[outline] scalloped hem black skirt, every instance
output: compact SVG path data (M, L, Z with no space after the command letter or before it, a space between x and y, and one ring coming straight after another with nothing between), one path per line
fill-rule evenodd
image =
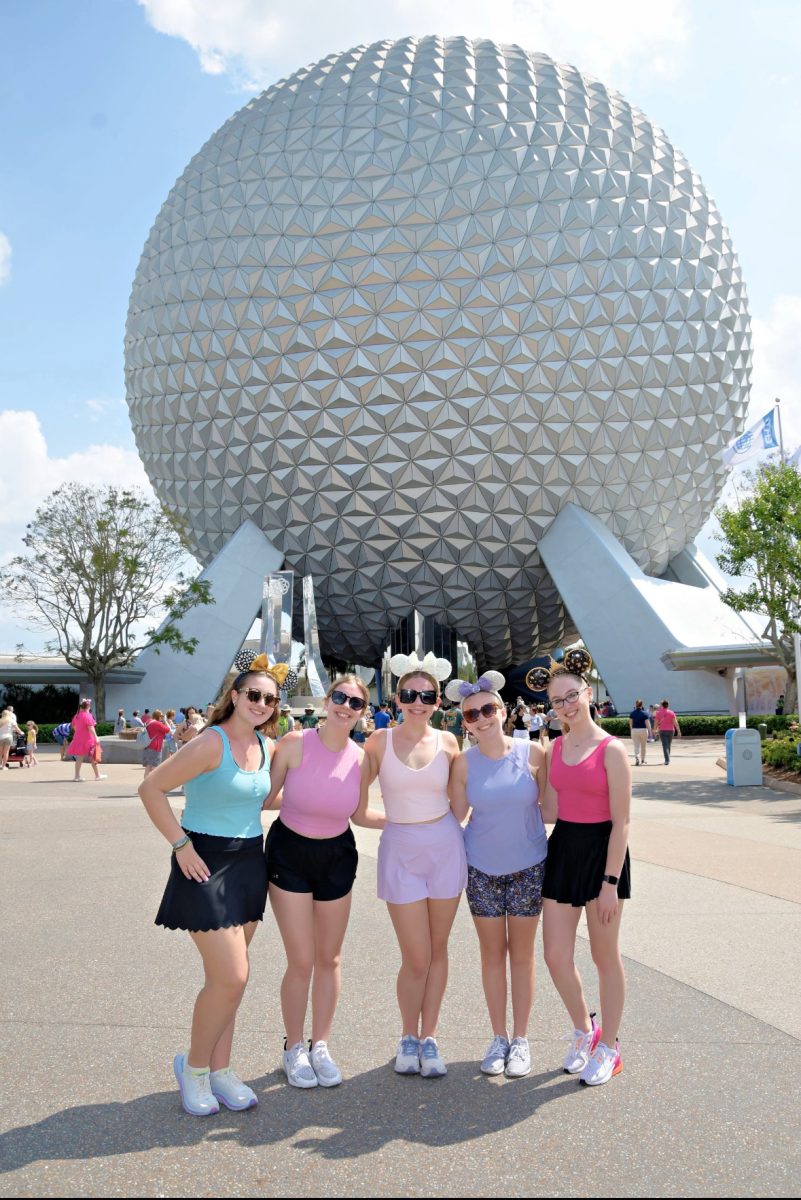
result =
M196 851L210 869L210 879L203 884L185 878L172 854L170 876L154 924L171 929L202 932L242 925L263 919L266 903L268 883L262 836L231 839L187 830Z
M589 902L596 899L600 893L605 872L609 837L613 822L579 823L557 820L549 839L542 894L543 898L582 908ZM617 888L618 898L623 900L631 898L631 874L629 853L627 849Z

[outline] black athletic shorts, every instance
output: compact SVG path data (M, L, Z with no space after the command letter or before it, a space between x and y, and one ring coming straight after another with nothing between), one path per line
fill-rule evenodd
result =
M265 852L269 883L287 891L312 894L314 900L329 901L340 899L351 891L356 877L358 854L353 833L350 827L337 837L321 839L306 837L290 829L277 818L271 827L266 837Z

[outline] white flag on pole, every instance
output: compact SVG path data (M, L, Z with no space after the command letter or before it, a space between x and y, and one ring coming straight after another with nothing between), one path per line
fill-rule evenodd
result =
M723 460L726 465L733 466L746 461L762 451L778 448L779 444L775 429L775 409L772 409L738 438L724 451Z
M801 445L800 445L789 458L787 461L788 465L792 465L798 468L801 467Z

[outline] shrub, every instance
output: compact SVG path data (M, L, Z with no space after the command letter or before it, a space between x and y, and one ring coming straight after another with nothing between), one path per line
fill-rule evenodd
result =
M37 737L38 744L50 743L54 743L52 732L56 725L62 722L47 724L42 724L38 726L39 731ZM109 721L96 723L96 731L99 736L105 736L113 734L114 730L114 723Z
M762 760L764 765L801 774L801 758L797 752L797 745L799 741L799 735L795 733L792 735L762 742Z
M739 726L739 718L734 715L713 715L679 714L678 719L683 736L701 736L705 737L724 736L726 731ZM798 718L792 714L777 716L773 714L757 715L747 716L747 728L756 728L761 724L766 724L769 733L785 731L791 721L795 722ZM600 724L608 733L620 737L629 737L628 717L602 718Z

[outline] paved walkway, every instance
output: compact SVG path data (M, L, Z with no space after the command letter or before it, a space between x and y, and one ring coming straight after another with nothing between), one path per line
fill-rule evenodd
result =
M386 910L375 898L375 835L360 831L361 864L344 961L344 985L334 1048L347 1076L342 1088L304 1093L288 1088L277 1068L282 1034L277 995L283 952L269 917L254 942L252 979L239 1018L236 1064L260 1094L259 1109L200 1121L182 1114L171 1072L172 1055L186 1046L188 1016L200 977L189 938L154 928L152 921L166 875L167 855L136 799L137 768L113 765L103 783L70 784L71 768L46 753L38 770L7 770L0 779L2 927L0 1194L11 1196L792 1196L798 1192L801 1055L798 998L801 963L801 798L764 788L730 789L716 764L723 743L685 740L675 745L672 765L636 769L632 845L634 894L622 926L629 990L624 1032L624 1073L605 1088L589 1091L558 1071L568 1024L542 964L531 1030L533 1071L525 1080L486 1079L476 1065L488 1040L476 938L464 902L456 920L440 1041L450 1067L446 1081L396 1077L388 1065L399 1034L393 990L398 954ZM589 995L593 993L593 969L583 939L578 956Z

